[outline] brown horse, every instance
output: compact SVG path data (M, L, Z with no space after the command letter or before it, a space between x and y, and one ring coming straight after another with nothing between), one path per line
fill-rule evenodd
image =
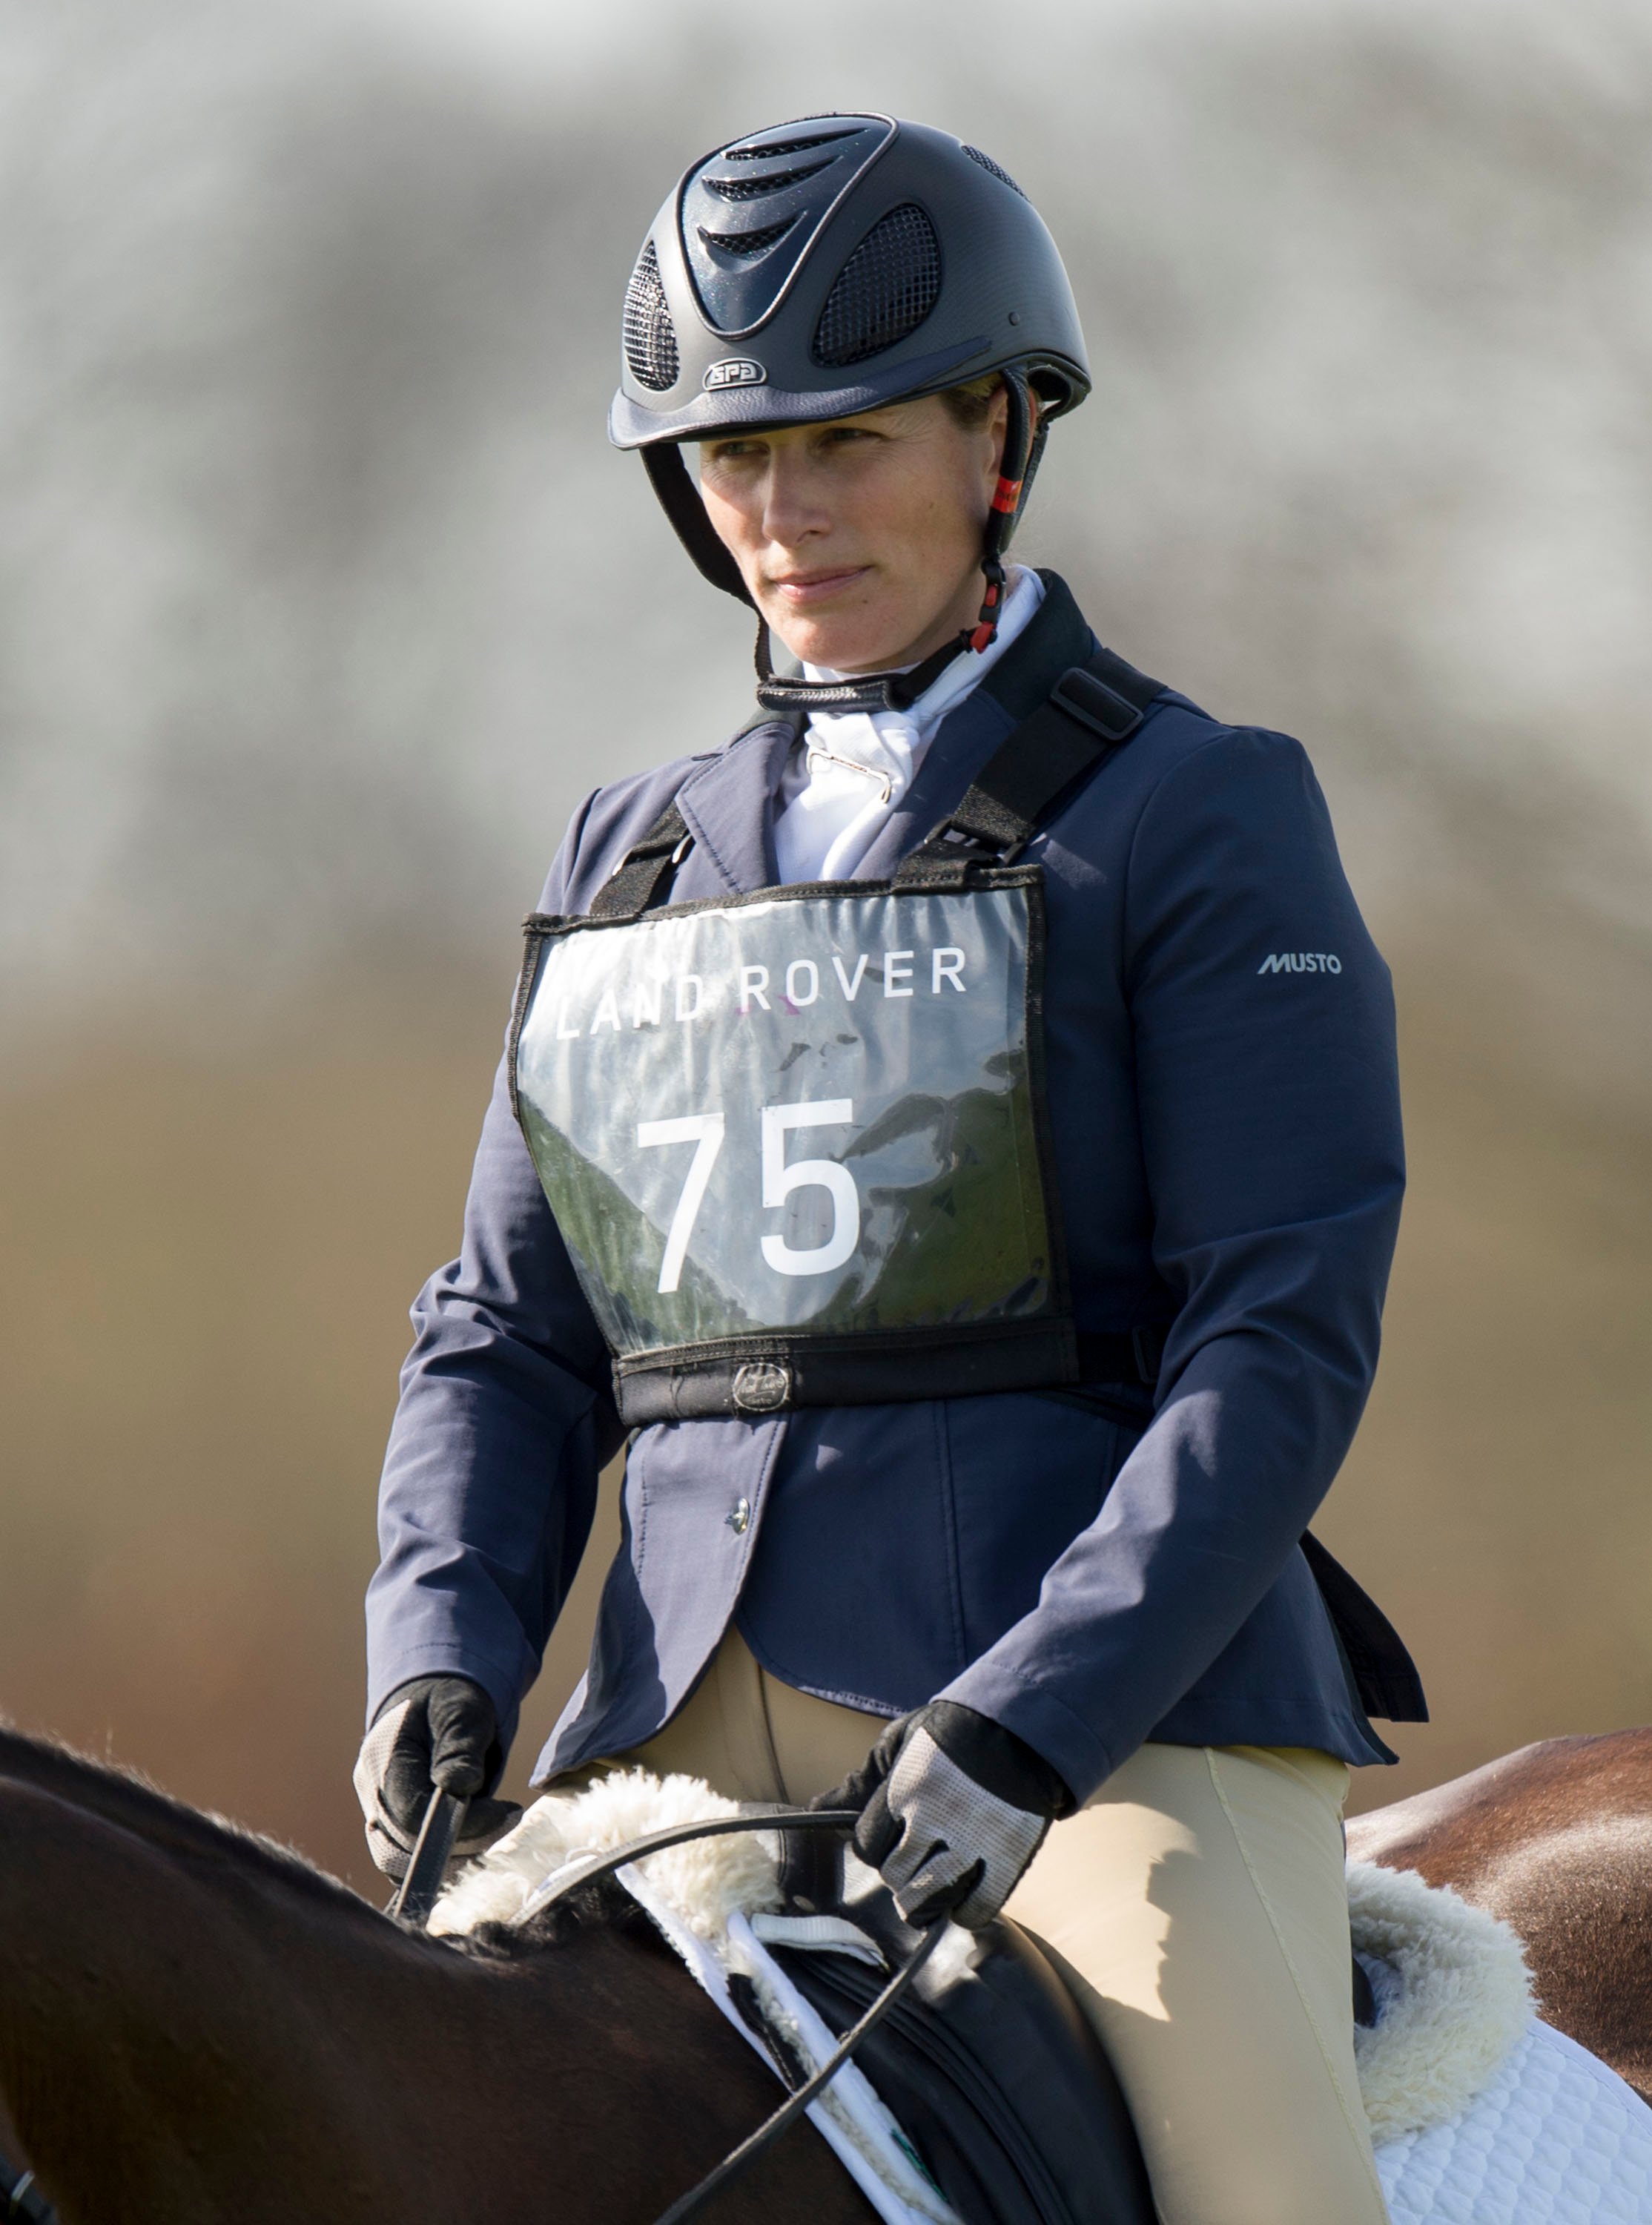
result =
M595 1889L540 1936L481 1937L465 1950L409 1935L296 1857L55 1747L0 1732L0 2093L22 2150L68 2225L290 2225L297 2217L339 2225L648 2225L767 2115L777 2099L775 2080L651 1932ZM707 2210L708 2223L862 2225L873 2215L820 2137L806 2127L781 2142Z
M301 2215L338 2225L448 2225L459 2215L482 2225L647 2225L769 2112L774 2081L622 1898L598 1888L514 1935L485 1932L464 1949L410 1937L300 1859L55 1747L0 1732L0 2151L27 2153L67 2225L287 2225ZM1546 2015L1652 2098L1652 1730L1550 1741L1350 1824L1350 1853L1452 1886L1511 1923L1526 1941ZM706 2212L719 2225L805 2216L814 2225L864 2225L871 2213L816 2135L806 2128L780 2144Z
M1415 1870L1431 1884L1446 1885L1510 1924L1525 1943L1544 2018L1605 2061L1652 2102L1652 1727L1595 1736L1560 1738L1528 1746L1443 1786L1353 1820L1347 1829L1350 1854L1393 1868Z

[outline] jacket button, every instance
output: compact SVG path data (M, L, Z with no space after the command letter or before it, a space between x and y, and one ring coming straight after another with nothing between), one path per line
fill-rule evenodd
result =
M727 1526L737 1536L744 1535L749 1527L751 1510L749 1499L742 1496L737 1502L725 1518Z

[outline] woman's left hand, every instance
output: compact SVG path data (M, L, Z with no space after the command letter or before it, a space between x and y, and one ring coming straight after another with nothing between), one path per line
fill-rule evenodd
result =
M853 1844L862 1859L879 1869L905 1921L923 1925L946 1912L969 1929L982 1928L997 1916L1043 1841L1052 1820L1074 1805L1063 1781L1042 1757L1004 1727L960 1703L939 1700L890 1723L861 1768L813 1805L860 1809Z

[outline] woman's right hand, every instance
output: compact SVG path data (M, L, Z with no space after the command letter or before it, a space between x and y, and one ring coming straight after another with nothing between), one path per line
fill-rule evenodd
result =
M361 1747L352 1778L364 1817L368 1848L377 1867L396 1881L403 1878L433 1792L437 1787L469 1802L453 1850L455 1859L473 1857L503 1835L522 1812L516 1803L487 1797L502 1775L504 1759L493 1702L479 1684L459 1675L419 1677L399 1687L383 1702Z

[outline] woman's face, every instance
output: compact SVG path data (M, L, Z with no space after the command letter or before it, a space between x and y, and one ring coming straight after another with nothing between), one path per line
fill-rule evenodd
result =
M734 557L764 619L796 657L848 674L915 663L976 620L982 599L981 541L1003 449L1007 403L1000 390L981 428L965 429L940 396L924 397L824 424L731 435L700 444L700 487L712 525Z

